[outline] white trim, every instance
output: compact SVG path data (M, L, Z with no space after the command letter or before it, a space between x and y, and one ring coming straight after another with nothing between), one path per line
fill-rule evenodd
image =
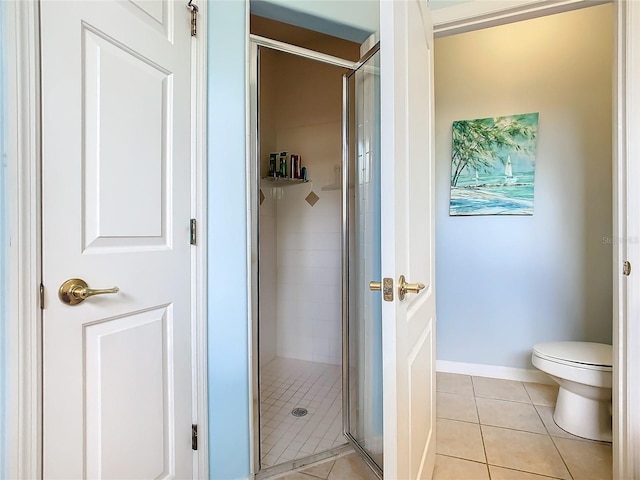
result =
M207 296L207 182L208 178L207 173L207 73L208 69L207 56L207 25L208 2L198 2L198 33L192 40L192 144L194 148L192 160L192 210L193 218L197 219L197 231L196 246L192 250L192 277L195 281L192 292L193 325L192 329L193 387L193 420L198 426L198 449L194 456L193 478L203 480L209 478L209 456L208 373Z
M625 76L624 67L626 63L625 33L626 29L626 9L624 4L616 3L616 27L614 65L615 71L613 84L614 90L614 102L612 139L614 143L613 176L613 209L619 213L613 216L612 233L618 238L624 238L626 234L626 226L623 220L626 216L626 187L625 183L626 173L626 150L620 147L626 143L625 126L626 107L625 102ZM613 471L618 479L621 472L626 470L623 450L616 440L622 436L626 426L621 421L621 412L626 410L625 396L620 394L623 390L624 384L626 357L624 338L625 304L627 295L626 288L627 284L620 275L619 268L626 256L626 249L618 242L614 242L613 247L613 324L613 363L618 367L613 369L612 390L612 427Z
M246 235L247 255L246 260L248 280L247 289L248 362L249 424L249 472L254 477L259 473L261 464L260 433L259 333L258 329L259 315L259 273L258 269L259 255L259 217L258 213L259 207L257 198L259 181L258 138L258 90L257 86L258 76L258 52L257 43L252 41L250 31L250 2L245 3L245 122L246 142L245 146L246 170L245 176L246 186Z
M40 128L39 21L37 2L6 2L8 36L1 41L6 41L8 110L8 171L7 182L8 196L9 265L7 342L9 353L9 377L7 407L10 434L8 441L9 478L41 478L41 424L41 311L39 307L39 286L41 278L40 259Z
M538 370L489 365L437 360L436 363L436 372L450 373L501 379L532 383L551 384L555 384L548 375Z
M640 331L640 307L638 303L640 282L637 272L640 262L640 166L638 160L640 153L640 138L635 134L640 126L640 97L637 86L640 82L640 5L633 1L618 1L617 6L616 64L615 143L614 155L614 232L621 241L616 243L614 253L614 332L613 447L613 478L627 479L640 478L640 384L640 353L637 342ZM632 263L632 271L630 277L623 277L622 266L624 259Z
M511 0L489 1L477 0L431 11L434 24L434 33L436 37L461 33L470 31L538 17L612 2L612 0Z

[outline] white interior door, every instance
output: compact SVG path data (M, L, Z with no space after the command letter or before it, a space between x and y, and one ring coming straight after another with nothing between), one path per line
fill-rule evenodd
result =
M128 2L104 1L41 2L43 201L43 272L46 299L43 318L44 406L43 478L142 479L192 477L191 289L190 242L191 165L190 66L190 13L184 2L132 0ZM91 288L120 287L117 293L93 296L71 307L58 299L58 289L67 279L83 278ZM66 295L71 299L82 292L77 290Z
M434 235L433 60L433 31L426 0L408 0L395 2L381 1L381 147L382 151L381 194L381 209L382 275L394 281L394 302L383 301L382 309L383 365L384 473L386 479L431 479L435 461L435 280ZM426 287L418 294L410 293L401 301L398 289L401 274L409 282L422 283Z

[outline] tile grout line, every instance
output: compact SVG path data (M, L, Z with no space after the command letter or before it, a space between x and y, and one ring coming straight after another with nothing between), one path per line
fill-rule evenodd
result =
M569 474L572 480L575 480L573 475L570 469L558 447L553 439L553 438L550 434L549 437L554 447L558 453Z
M456 456L456 455L441 453L437 453L438 456L441 456L460 460L464 460L464 461L478 464L483 465L487 465L487 463L462 457Z
M487 472L488 479L491 480L491 475L488 462L488 458L486 448L480 415L477 403L477 399L476 395L475 384L472 377L470 377L472 388L474 404L476 410L476 414L478 419L478 425L480 433L483 451L485 458L485 464Z
M507 470L509 470L527 474L530 475L534 475L553 480L562 480L562 479L558 477L554 477L543 474L530 472L525 470L522 470L510 467L505 467L498 465L491 465L493 466Z
M554 480L562 480L561 478L533 472L512 467L508 467L500 465L495 464L491 464L453 455L449 454L440 453L436 454L439 456L451 458L481 465L485 465L488 467L492 466L508 470L524 473L531 475L535 475Z
M571 479L571 480L575 480L572 473L562 454L559 450L555 442L554 441L552 436L540 413L533 402L533 399L531 399L534 409L539 418L543 425L547 434L564 465ZM525 385L525 390L530 398L531 396Z
M533 407L533 408L541 422L547 433L549 439L553 445L559 456L569 475L571 480L574 480L573 474L571 472L566 462L554 441L546 425L542 419L538 410L535 406L528 389L526 387L525 382L521 382L524 389L526 393L528 398L530 399L530 403Z
M558 454L569 475L571 480L574 480L573 474L571 472L565 460L554 441L551 435L538 410L535 406L535 404L531 395L523 381L523 387L526 393L530 400L535 412L542 423L542 424L545 429L550 440Z
M518 382L524 390L530 402L518 402L516 403L528 404L532 406L546 431L546 435L552 443L558 454L569 475L571 480L575 480L569 469L567 464L550 434L547 427L542 420L540 414L536 408L532 398L528 390L523 382ZM486 447L484 443L484 438L482 426L483 426L480 416L476 401L475 403L479 421L482 440L485 451L485 457L487 461L487 468L489 472L489 480L491 480L488 458L486 452ZM545 435L545 434L534 432L529 432L525 430L520 430L506 427L492 426L495 428L504 428L509 430L540 435ZM472 383L474 391L474 400L476 399L475 394L475 385L472 378ZM529 472L523 471L526 473L535 473L533 472ZM497 401L502 399L493 399Z
M559 443L566 442L577 445L581 443L585 445L602 445L611 447L611 443L595 441L572 436L554 436L553 423L547 424L543 417L547 419L549 411L553 411L553 399L549 397L549 392L536 389L534 382L517 382L525 391L524 401L520 401L502 398L482 397L477 396L477 389L483 387L482 383L477 386L473 376L467 375L466 378L470 378L476 414L478 418L477 422L455 418L437 417L446 421L470 424L479 424L486 462L481 462L451 454L439 453L439 456L448 457L474 463L486 463L489 477L491 479L491 472L488 460L486 443L484 437L483 426L533 435L540 435L549 439L552 443L565 468L565 472L536 473L509 466L495 465L496 468L503 468L524 473L537 475L550 479L558 479L559 477L553 477L550 473L557 474L568 480L575 480L577 473L571 471L567 462L572 457L568 452L568 459L565 459L559 448ZM543 428L538 431L530 431L525 428L511 427L496 425L487 425L481 420L479 411L478 398L497 401L505 401L525 405L529 405L536 411L535 415L531 416L531 420L541 422ZM461 398L468 395L462 394L459 387L456 391L441 391L436 389L437 392L446 394ZM532 397L539 399L539 404ZM450 390L456 390L453 386ZM568 474L565 478L563 473ZM526 387L532 385L531 389Z

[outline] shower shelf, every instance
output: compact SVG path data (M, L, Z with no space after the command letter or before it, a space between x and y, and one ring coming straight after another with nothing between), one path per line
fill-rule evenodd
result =
M312 182L310 180L306 180L293 178L271 177L265 177L261 179L261 184L264 185L274 187L285 187L290 186Z

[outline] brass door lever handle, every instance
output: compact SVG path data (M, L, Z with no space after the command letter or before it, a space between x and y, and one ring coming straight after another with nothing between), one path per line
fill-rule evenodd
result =
M60 288L58 294L60 300L67 305L73 306L78 304L90 297L95 295L110 294L114 294L119 292L119 287L114 287L106 289L90 289L84 280L75 278L65 281Z
M412 293L419 294L426 286L422 283L407 283L403 274L399 277L398 296L402 301L407 293Z

